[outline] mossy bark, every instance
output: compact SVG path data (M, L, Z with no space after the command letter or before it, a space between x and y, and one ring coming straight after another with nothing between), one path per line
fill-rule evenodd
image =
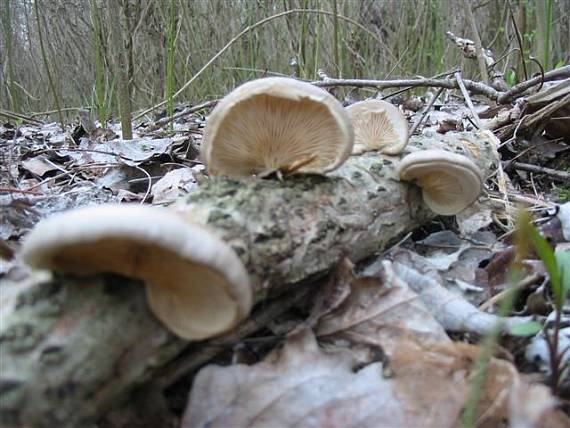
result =
M18 283L3 281L0 285L2 311L0 317L0 415L2 426L51 427L86 427L125 397L132 388L148 380L187 347L188 343L171 335L149 312L140 283L124 278L103 275L86 278L63 276L48 277L34 272L27 280ZM423 204L420 191L415 185L399 182L395 169L401 157L383 157L374 152L351 158L340 169L327 176L299 176L287 178L283 181L253 178L240 180L216 177L171 207L191 220L207 226L233 247L247 267L254 285L256 302L326 273L344 254L356 262L383 250L395 239L432 219L435 215ZM460 133L412 138L405 153L430 148L438 148L463 154L476 161L486 177L497 169L498 163L495 139L488 133Z

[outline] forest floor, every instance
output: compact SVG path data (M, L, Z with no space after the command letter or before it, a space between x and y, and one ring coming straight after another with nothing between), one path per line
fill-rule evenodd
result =
M490 329L477 323L480 313L497 314L511 286L519 291L506 316L530 316L541 323L542 329L501 334L487 368L494 378L480 386L480 400L486 411L477 413L480 425L499 426L506 421L529 420L532 426L568 426L570 413L570 377L568 368L570 339L570 314L567 300L561 318L555 319L555 297L548 284L549 270L537 252L525 253L522 274L513 284L508 275L516 255L515 234L518 208L526 208L532 215L532 222L558 253L570 249L570 78L535 85L517 95L510 103L498 104L476 93L466 100L459 90L428 89L419 97L406 92L386 98L400 107L416 134L442 135L448 132L490 130L498 137L501 169L486 181L484 197L457 217L440 217L405 236L388 251L355 267L347 260L342 260L327 282L345 283L349 291L332 305L334 310L319 314L309 302L292 304L288 311L214 360L225 368L209 368L177 380L165 390L166 405L148 406L147 391L136 390L128 404L107 414L99 421L100 427L177 426L186 407L183 427L204 425L216 414L218 425L247 424L291 426L314 419L314 426L324 425L327 420L347 421L356 420L388 424L421 422L430 417L434 425L451 424L468 401L471 377L458 381L459 371L468 371L481 350L475 345ZM105 130L84 111L75 124L62 131L60 126L23 117L0 124L0 155L3 171L0 180L0 279L16 280L24 272L19 255L22 240L38 221L54 213L83 206L106 203L170 204L210 179L199 155L203 130L212 101L201 107L179 106L172 117L163 116L137 124L131 141L121 140L119 123L108 123ZM344 331L343 340L359 341L379 326L430 338L429 350L416 340L389 346L368 345L366 363L356 370L353 358L344 353L328 354L316 345L314 334L299 328L309 315L321 322L315 330L320 337L328 331ZM417 292L400 283L406 274L410 281L423 281L441 301L416 305ZM326 86L347 105L369 96L382 97L382 92L340 89L332 84ZM558 332L559 378L553 381L551 350L553 330ZM447 335L435 313L445 311L462 326ZM378 295L370 286L372 280L390 284L401 291ZM372 380L366 374L373 361L384 364L384 378ZM386 401L381 415L368 398L383 395ZM403 273L383 264L384 259L404 264L410 270ZM436 395L440 403L432 414L426 413L426 403ZM350 307L347 302L375 301L359 311ZM399 317L387 316L387 306L399 305ZM356 331L354 319L369 327ZM321 390L317 398L305 384ZM194 380L190 404L185 398ZM248 366L227 365L235 361L252 364ZM271 406L263 401L264 394L273 399ZM314 404L309 410L301 405L307 400ZM443 290L453 291L453 303ZM468 309L471 319L459 313ZM322 294L329 298L325 283Z

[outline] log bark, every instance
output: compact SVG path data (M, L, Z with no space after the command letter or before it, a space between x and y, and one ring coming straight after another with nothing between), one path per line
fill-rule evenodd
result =
M136 281L109 275L88 277L54 276L34 272L26 280L17 282L5 280L0 284L1 300L0 330L0 415L2 426L35 427L86 427L127 396L132 388L148 380L189 346L200 349L201 343L189 344L166 331L147 309L143 288ZM253 178L240 180L221 178L211 180L172 206L190 220L206 225L232 246L245 264L251 277L257 303L323 275L344 255L357 262L382 250L401 235L436 217L422 202L420 189L411 184L399 182L395 170L401 157L383 157L374 152L350 158L338 171L326 176L294 176L283 181ZM486 178L498 168L497 141L489 131L477 134L463 133L414 137L407 148L406 153L429 148L438 148L466 155L479 165Z

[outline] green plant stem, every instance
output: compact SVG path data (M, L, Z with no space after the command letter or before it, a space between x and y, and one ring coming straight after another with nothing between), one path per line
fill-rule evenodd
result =
M481 394L485 384L488 366L495 349L499 336L503 326L503 322L498 322L495 327L484 339L481 352L474 364L473 369L474 375L471 383L466 406L463 415L462 428L474 428L476 425L476 419L480 402ZM518 288L512 288L499 307L498 316L502 318L506 316L511 310L518 292ZM516 269L511 275L510 285L519 282L515 279L521 276Z
M333 54L334 62L333 66L335 70L335 75L342 79L341 73L341 69L339 59L339 50L338 46L339 32L338 19L337 0L333 0Z
M512 24L514 29L518 45L519 46L521 63L524 75L524 79L528 81L528 75L526 67L525 55L524 46L521 34L518 28L514 14L512 10L509 5L510 16Z
M95 72L96 76L95 85L95 100L100 124L104 129L106 128L107 116L105 94L105 69L103 47L103 37L100 13L99 8L97 4L97 0L90 0L91 6L91 16L93 28L93 37L95 44Z
M335 16L332 12L322 10L300 9L294 9L282 12L265 18L252 25L249 25L235 36L220 50L189 80L175 93L173 94L173 98L177 97L182 93L212 64L225 52L244 35L257 28L269 22L292 14L305 13L319 14L329 16ZM380 43L383 43L376 35L356 21L341 15L336 15L338 19L348 22L359 28ZM158 108L162 107L166 104L166 100L165 100L143 111L133 118L136 120Z
M8 70L8 82L9 95L11 103L11 109L15 112L20 113L20 107L19 90L16 85L15 77L13 67L13 60L12 37L13 32L12 23L10 0L4 0L4 10L2 18L5 42L5 46Z
M58 113L60 123L62 130L65 130L64 120L58 93L56 89L55 85L49 66L46 50L44 44L41 28L42 28L40 20L40 4L41 0L35 0L34 4L36 19L38 30L38 36L40 44L40 49L44 65L48 79L49 83L54 99L55 106Z
M175 51L176 29L177 25L176 20L177 13L176 8L176 0L170 0L170 10L168 31L167 40L167 50L166 90L167 112L167 116L172 116L174 109L173 101L174 85L174 64L175 60L174 55ZM173 128L173 122L169 125Z
M118 97L119 111L121 119L122 138L128 140L132 140L132 132L131 109L129 85L129 78L127 68L127 63L124 52L124 45L122 31L122 27L120 22L121 8L118 0L109 0L110 9L109 12L110 16L111 32L115 53L115 69L118 76Z

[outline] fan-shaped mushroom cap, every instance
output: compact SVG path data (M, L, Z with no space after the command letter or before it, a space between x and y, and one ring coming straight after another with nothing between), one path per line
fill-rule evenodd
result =
M207 120L203 141L203 157L211 174L216 175L243 176L287 168L297 164L303 164L296 171L306 173L323 173L339 167L350 155L354 138L349 116L338 101L326 91L313 85L290 78L273 77L250 81L240 86L220 101Z
M353 154L359 154L366 151L379 150L383 153L390 154L396 154L401 152L407 144L409 135L408 126L408 122L404 116L398 108L390 103L384 101L371 99L355 103L346 108L351 116L355 134L355 142L353 150Z
M136 205L104 205L68 211L41 221L29 235L23 245L23 259L33 267L77 274L90 274L100 272L110 272L145 280L149 306L156 316L172 331L183 338L195 340L211 337L231 329L249 313L252 303L252 293L247 273L240 260L230 247L206 230L196 225L189 224L176 214L165 209Z
M436 213L442 215L453 215L458 213L475 201L482 189L482 179L480 169L467 157L442 150L423 150L405 156L398 167L399 179L406 181L414 181L422 188L424 202Z

